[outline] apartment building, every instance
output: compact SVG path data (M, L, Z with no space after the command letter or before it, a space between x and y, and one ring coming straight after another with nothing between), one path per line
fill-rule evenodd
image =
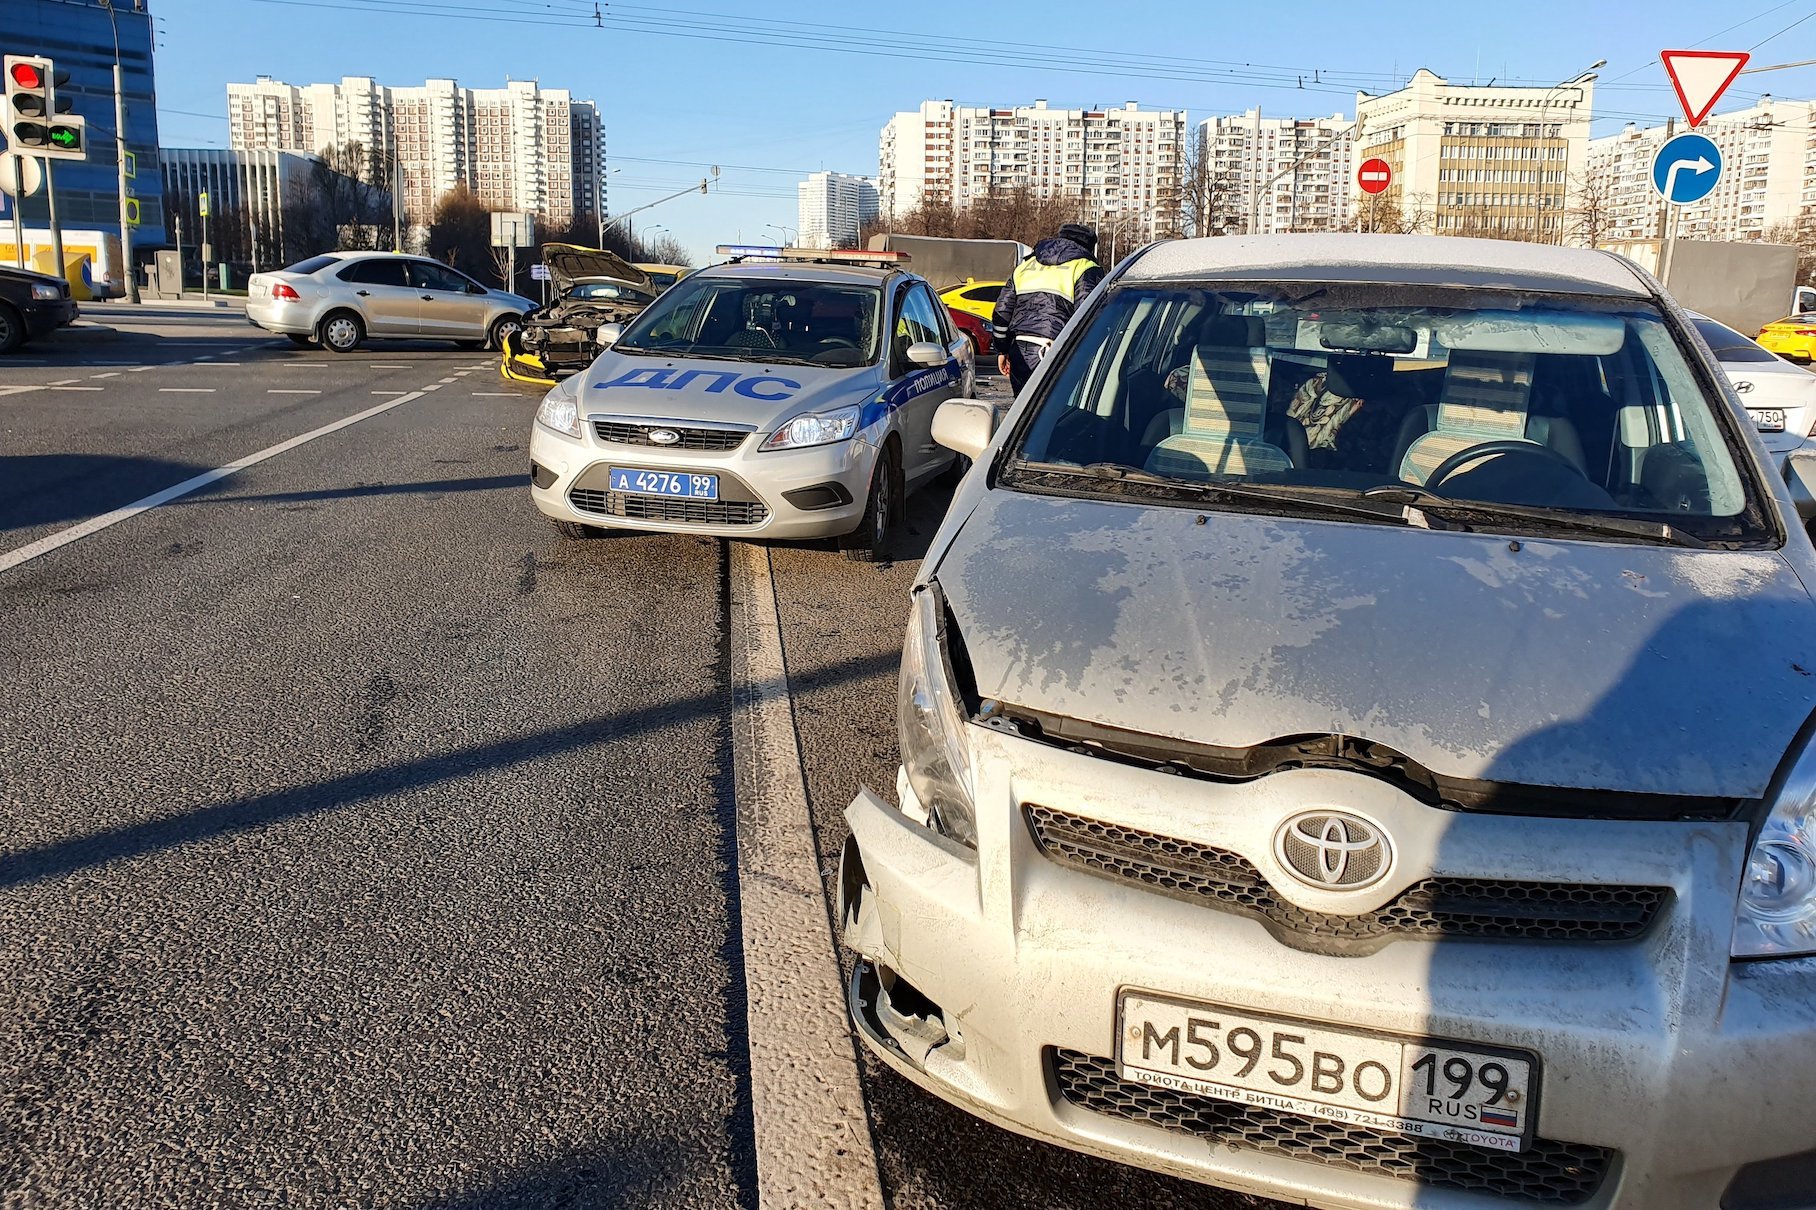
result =
M1205 204L1198 234L1267 233L1343 230L1351 223L1352 158L1355 123L1339 114L1317 119L1265 118L1257 108L1243 114L1205 118L1197 130L1204 149L1201 190Z
M1721 178L1708 198L1677 210L1674 233L1685 238L1716 240L1758 240L1816 206L1816 101L1776 101L1768 95L1749 108L1708 118L1695 130L1713 141L1724 159ZM1584 178L1574 183L1577 242L1660 237L1667 210L1652 185L1652 163L1661 145L1683 127L1667 125L1642 129L1630 123L1620 133L1591 141Z
M798 208L798 245L802 247L828 249L858 246L859 231L863 224L875 219L879 212L879 196L876 179L822 170L797 184Z
M949 100L928 100L917 111L898 113L883 127L879 142L879 203L885 216L911 212L924 198L940 197L958 209L994 194L1025 187L1040 196L1076 196L1082 214L1094 222L1129 223L1129 238L1152 237L1180 228L1180 190L1186 150L1186 113L1178 110L1143 110L1134 102L1108 110L1051 109L1044 99L1015 109L957 105Z
M1585 167L1593 99L1593 74L1551 87L1455 85L1427 70L1420 69L1403 89L1381 96L1357 93L1356 159L1385 158L1394 173L1391 186L1382 197L1406 218L1420 217L1422 230L1455 235L1494 235L1561 243L1567 232L1566 209L1571 177ZM1351 179L1351 203L1366 220L1370 204Z
M387 87L368 77L345 77L340 83L296 86L261 76L254 84L228 84L230 146L237 150L268 149L321 153L358 143L371 159L375 179L390 179L393 163L401 176L405 208L413 225L425 226L437 200L450 189L465 185L492 209L533 211L550 223L565 224L579 214L600 214L605 207L603 125L595 103L575 100L567 89L545 89L533 81L512 81L498 89L469 89L450 79L430 79L421 87Z

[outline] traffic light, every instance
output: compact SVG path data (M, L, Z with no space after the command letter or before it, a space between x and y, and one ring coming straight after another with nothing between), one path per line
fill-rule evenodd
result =
M57 86L68 83L68 74L58 72L50 59L33 56L4 56L5 90L5 131L10 150L48 159L86 159L85 119L70 114L71 99L57 96Z

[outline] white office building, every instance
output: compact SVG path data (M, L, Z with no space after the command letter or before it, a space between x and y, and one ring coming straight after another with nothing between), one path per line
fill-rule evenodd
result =
M1680 237L1711 240L1760 240L1816 205L1816 101L1777 101L1767 96L1749 108L1707 118L1695 131L1714 142L1723 159L1722 174L1713 191L1701 202L1676 209L1674 233ZM1652 184L1652 163L1662 143L1685 128L1659 126L1643 129L1631 124L1619 133L1590 142L1585 177L1576 184L1579 225L1588 218L1580 212L1592 202L1598 210L1588 236L1598 241L1660 237L1667 210Z
M1088 221L1127 227L1126 239L1136 241L1179 230L1180 188L1186 151L1186 113L1179 110L1143 110L1134 102L1108 110L1051 109L1044 99L1015 109L957 105L949 100L928 100L917 111L897 113L882 129L879 145L879 198L884 217L905 215L930 196L945 198L955 209L1021 187L1041 197L1076 196Z
M1492 235L1561 243L1567 231L1566 209L1570 178L1585 167L1593 98L1593 75L1550 87L1481 86L1451 83L1421 68L1404 88L1384 96L1357 93L1358 126L1353 154L1358 161L1377 156L1387 161L1394 176L1382 198L1408 218L1419 216L1424 231L1456 235ZM1351 178L1351 203L1367 220L1370 202Z
M1187 187L1201 189L1205 201L1200 234L1254 233L1265 234L1348 229L1351 219L1352 152L1355 123L1339 114L1316 119L1266 118L1256 108L1240 115L1208 117L1197 128L1205 151L1202 180Z
M230 144L236 150L265 149L306 151L334 158L333 149L359 144L375 166L374 179L389 180L394 163L401 172L406 210L413 225L425 225L439 197L463 184L491 209L533 211L550 223L565 224L577 214L601 214L605 207L603 126L595 103L574 100L567 89L545 89L533 81L512 81L500 89L469 89L450 79L431 79L420 87L387 87L368 77L345 77L340 83L296 86L261 76L254 84L228 84Z
M878 188L874 178L821 170L797 184L798 209L797 213L798 245L807 248L832 249L858 246L860 228L877 217L879 211Z

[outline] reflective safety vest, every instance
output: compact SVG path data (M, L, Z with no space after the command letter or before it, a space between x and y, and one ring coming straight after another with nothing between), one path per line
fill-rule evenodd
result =
M1070 305L1076 302L1078 284L1083 275L1095 266L1095 262L1083 257L1056 265L1046 265L1034 257L1030 257L1017 266L1012 276L1018 299L1034 293L1047 293L1057 295Z

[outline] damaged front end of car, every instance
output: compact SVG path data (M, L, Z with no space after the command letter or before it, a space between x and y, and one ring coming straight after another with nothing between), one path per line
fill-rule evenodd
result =
M585 369L598 353L597 332L606 324L624 324L639 313L656 297L647 275L612 252L563 244L545 245L542 260L556 293L550 303L524 316L522 330L505 339L500 372L508 379L553 386L559 376Z

